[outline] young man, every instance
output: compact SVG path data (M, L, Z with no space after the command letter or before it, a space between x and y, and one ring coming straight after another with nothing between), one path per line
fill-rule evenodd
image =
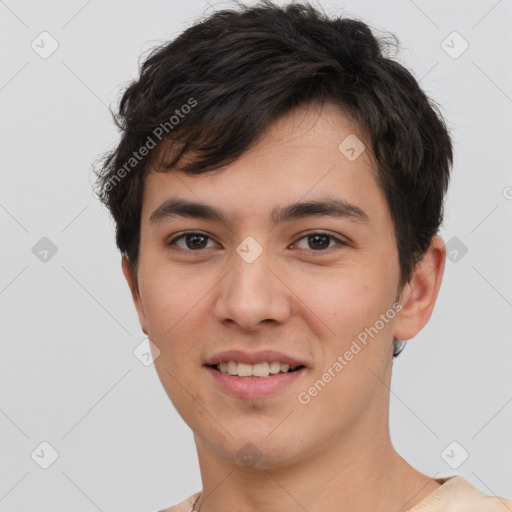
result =
M452 160L452 143L441 116L406 69L385 56L385 47L361 21L328 18L306 4L280 7L265 1L256 6L218 12L152 53L142 65L140 77L123 95L117 120L123 132L120 144L104 161L99 173L99 195L115 219L123 272L129 284L141 325L151 342L158 375L172 403L194 433L204 488L169 511L230 512L466 511L512 511L512 501L485 495L460 476L435 480L411 467L394 449L390 439L388 417L392 363L402 346L425 326L432 313L444 272L445 246L438 233Z

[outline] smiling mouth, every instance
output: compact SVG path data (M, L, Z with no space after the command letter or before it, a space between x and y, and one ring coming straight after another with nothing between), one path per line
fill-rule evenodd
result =
M288 364L274 362L268 363L266 362L253 365L242 363L237 363L233 361L223 363L208 365L207 366L223 374L235 377L258 379L272 377L283 374L295 372L306 367L303 365L298 365L290 368Z

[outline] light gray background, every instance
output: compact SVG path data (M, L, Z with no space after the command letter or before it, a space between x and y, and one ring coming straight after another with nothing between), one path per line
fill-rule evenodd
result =
M144 366L132 353L144 338L121 270L112 223L92 192L91 163L118 138L106 105L113 105L122 86L137 76L137 60L143 51L180 33L198 16L228 4L209 5L204 1L62 1L40 2L0 0L0 38L2 57L0 69L0 256L0 511L152 511L177 503L202 488L192 435L163 391L153 366ZM512 97L511 62L511 0L449 1L391 0L385 1L320 1L326 12L359 17L376 29L395 32L403 47L397 59L411 69L426 91L441 107L455 141L455 162L442 234L446 242L456 236L469 250L455 263L447 260L444 282L431 321L396 360L391 390L391 434L395 447L410 464L434 478L458 473L486 493L512 498L512 324L512 177L510 156ZM60 45L55 53L44 60L31 48L31 42L47 30ZM60 455L48 469L42 469L30 455L46 440ZM457 59L448 55L440 44L455 30L470 44ZM57 245L58 253L43 264L31 250L43 236ZM455 470L445 460L459 460L465 449L470 457ZM456 52L461 41L447 39ZM454 440L458 444L444 452Z

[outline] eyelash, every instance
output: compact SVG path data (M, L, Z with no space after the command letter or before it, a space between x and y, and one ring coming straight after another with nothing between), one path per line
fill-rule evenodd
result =
M320 235L325 236L337 242L341 246L347 246L350 244L327 232L315 231L306 234L300 237L295 243L305 238L316 235ZM187 231L189 232L184 232L179 235L175 237L166 244L170 246L176 245L176 242L189 235L198 235L211 240L213 239L211 237L203 233L195 231ZM320 249L316 251L311 249L300 249L302 250L306 250L313 253L330 253L332 249L336 249L336 246L325 249ZM207 249L200 249L196 250L190 249L184 249L179 247L180 250L187 252L201 252Z

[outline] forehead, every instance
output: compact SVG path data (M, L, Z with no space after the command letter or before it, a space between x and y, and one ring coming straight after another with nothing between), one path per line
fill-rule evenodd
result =
M281 117L270 126L258 143L243 154L239 159L217 171L196 175L187 175L177 170L166 172L149 171L145 179L142 217L148 223L152 213L163 203L171 198L181 198L185 200L213 204L233 218L249 220L259 213L275 218L276 206L302 200L314 200L328 196L340 198L368 213L369 218L382 216L387 208L384 197L375 180L376 173L371 153L357 127L333 104L325 104L321 109L313 105L298 108Z

